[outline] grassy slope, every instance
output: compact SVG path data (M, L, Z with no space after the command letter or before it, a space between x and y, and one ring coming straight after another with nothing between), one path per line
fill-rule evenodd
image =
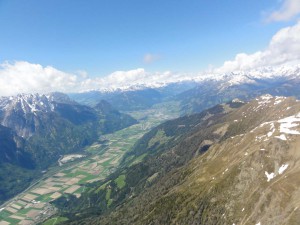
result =
M299 204L299 192L297 188L300 179L295 179L295 172L299 173L298 158L294 159L296 163L293 168L297 169L289 173L288 182L284 182L284 176L270 186L266 180L265 170L270 171L276 169L275 161L280 165L289 160L293 160L291 157L294 150L287 155L285 150L299 147L299 140L294 140L288 149L286 144L275 138L264 143L267 152L260 151L261 143L254 144L257 134L248 132L265 121L270 121L299 112L300 108L299 103L289 99L278 106L282 111L275 109L274 104L262 108L257 112L253 110L256 103L249 104L219 119L216 123L206 127L205 131L201 129L191 133L174 148L153 157L149 157L141 163L137 164L134 170L128 170L126 178L131 177L137 180L129 198L115 210L97 218L92 217L74 222L72 224L177 224L231 224L235 223L254 224L260 221L264 224L280 224L286 218L285 223L292 224L300 218L298 211L293 212ZM146 178L153 178L155 170L152 175L145 173L150 167L158 163L156 167L170 165L168 160L177 158L178 163L183 155L190 151L195 153L196 146L201 146L201 142L208 138L219 137L219 142L215 140L215 144L204 154L197 157L187 164L176 164L184 167L173 167L169 170L165 170L163 175L152 184L142 181ZM266 133L265 128L257 131L261 135ZM293 195L292 199L287 202L290 190ZM286 110L287 106L292 106L291 111ZM247 135L236 136L247 132ZM262 169L261 164L267 167ZM278 218L278 214L284 217Z
M69 211L73 212L80 211L80 216L85 216L96 211L100 212L104 212L109 208L114 208L129 197L133 197L140 194L144 189L144 187L150 187L172 169L182 166L196 154L200 150L199 146L206 136L192 140L187 140L181 145L186 145L189 151L184 151L180 148L170 149L187 135L187 131L195 132L193 128L197 127L206 127L210 122L206 119L208 115L211 116L211 121L219 119L230 110L228 104L226 107L220 106L215 107L201 114L178 119L167 122L155 128L147 134L137 143L132 152L126 156L130 159L128 163L133 162L143 156L144 160L140 163L131 163L132 166L124 168L114 173L104 181L94 185L97 192L90 192L85 194L78 200L72 199L76 202L70 202L72 204L65 204L63 198L55 203L59 206L61 211ZM122 174L126 174L126 185L120 190L114 181ZM108 192L110 193L110 197L113 201L109 206L105 200ZM211 135L216 138L220 138L220 135ZM103 188L96 188L101 187L104 183L108 184Z

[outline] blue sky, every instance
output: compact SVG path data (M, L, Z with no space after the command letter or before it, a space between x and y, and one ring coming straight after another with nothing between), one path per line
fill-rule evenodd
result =
M0 0L0 96L21 93L45 93L53 91L71 92L128 88L134 85L159 86L167 83L199 78L210 75L217 76L238 71L244 72L261 71L268 66L275 74L282 73L282 66L300 66L300 0L177 0L54 0Z
M78 70L87 71L90 76L105 76L117 70L130 70L136 68L144 68L148 71L163 71L168 70L180 72L196 72L207 68L211 64L219 67L224 61L232 58L239 52L251 53L266 47L271 37L282 27L286 26L290 22L270 23L264 23L264 15L280 6L280 2L272 0L230 0L226 1L214 0L191 0L185 1L163 0L53 0L49 1L41 0L0 0L0 26L2 31L0 37L0 62L7 61L27 61L31 63L38 63L44 66L50 65L61 70L72 73ZM143 59L148 53L147 62Z

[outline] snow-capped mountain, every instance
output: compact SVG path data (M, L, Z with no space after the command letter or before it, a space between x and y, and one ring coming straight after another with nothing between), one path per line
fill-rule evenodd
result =
M253 83L257 80L288 79L292 79L300 75L300 65L285 65L281 66L263 67L252 70L244 71L236 71L229 73L225 73L221 74L214 71L210 72L202 72L199 74L174 74L170 73L164 74L157 74L145 76L136 79L129 82L125 82L113 84L110 86L102 86L91 91L99 91L105 93L120 91L133 91L147 89L156 89L167 86L171 84L181 83L188 82L195 82L199 83L206 82L218 82L222 83L223 88L235 85L237 85Z
M69 99L67 95L60 93L52 93L48 95L34 94L20 94L16 96L8 97L2 97L0 100L0 184L0 203L4 200L25 189L34 177L42 175L39 171L46 170L49 166L54 164L61 155L82 151L85 146L89 145L98 139L100 134L107 134L134 124L138 122L130 116L122 113L116 110L106 102L101 102L94 108L79 104ZM6 177L6 173L14 177L18 177L18 179L11 179Z
M294 96L298 98L300 97L300 91L299 87L300 83L300 67L281 67L275 71L274 68L265 68L259 71L242 72L223 75L217 78L212 76L211 79L204 79L198 82L198 85L194 88L178 95L176 97L181 103L183 113L188 113L199 112L214 105L231 100L235 98L239 98L243 100L249 100L258 96L266 94L281 96Z
M12 129L20 136L26 138L30 137L35 131L37 127L41 125L42 121L46 114L52 113L56 111L56 108L59 103L63 103L76 104L69 99L67 95L60 93L52 93L48 95L36 94L18 94L17 96L3 97L0 98L0 124L4 126Z
M99 100L104 99L113 105L119 110L128 111L137 109L150 107L154 104L162 102L168 99L174 99L180 101L183 114L186 113L200 112L214 105L237 98L248 100L257 96L269 93L275 95L293 96L300 97L300 91L298 87L300 83L300 65L295 66L267 67L250 71L239 71L227 74L219 74L211 73L201 74L197 76L188 76L172 78L168 80L164 79L154 79L155 81L147 82L142 80L129 86L123 86L116 89L112 88L106 89L100 89L96 91L70 94L69 96L80 103L90 105L95 105Z
M44 112L49 112L54 111L55 107L55 103L75 103L74 101L70 100L68 96L64 94L60 93L50 93L49 95L39 94L18 94L17 96L3 97L0 98L0 111L4 111L2 110L8 111L21 112L25 114L31 113Z

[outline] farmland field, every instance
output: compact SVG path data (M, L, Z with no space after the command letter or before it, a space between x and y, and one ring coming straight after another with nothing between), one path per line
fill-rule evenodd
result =
M177 106L172 103L157 105L148 110L138 111L128 113L132 116L137 119L139 123L111 134L99 137L99 140L86 148L80 153L85 157L74 157L73 161L67 161L64 163L59 162L55 167L49 169L39 181L34 184L28 189L0 207L0 225L18 224L29 225L43 222L48 218L53 217L45 222L43 224L47 225L52 224L57 224L66 218L54 217L56 213L56 209L50 202L66 194L72 194L79 198L81 194L85 189L85 184L101 180L105 178L117 168L124 154L131 149L137 140L153 127L166 120L178 117ZM119 188L123 188L125 176L120 176L115 181ZM142 160L142 156L141 158L136 160Z

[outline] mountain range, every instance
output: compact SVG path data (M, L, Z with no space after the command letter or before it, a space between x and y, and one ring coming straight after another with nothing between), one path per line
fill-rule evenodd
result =
M179 114L179 118L167 121L152 129L136 142L132 148L126 152L118 168L103 180L84 185L80 198L70 194L65 194L51 203L59 210L57 215L69 219L65 224L283 224L296 224L300 221L299 202L299 155L297 151L299 143L300 102L295 99L300 98L300 67L289 67L267 68L260 70L219 75L212 74L178 82L149 84L140 84L115 90L95 91L80 93L21 94L14 96L0 98L0 204L24 190L51 167L56 165L60 156L72 153L83 153L84 148L99 140L104 135L117 131L145 120L141 116L139 122L130 115L140 115L155 108L168 107Z
M76 103L70 99L67 95L60 93L52 93L48 95L32 94L22 94L11 97L2 97L0 100L0 130L1 134L0 151L1 158L0 163L1 170L0 177L1 183L0 185L1 201L5 200L18 192L28 186L33 179L40 176L42 170L45 170L56 162L60 156L69 153L82 151L83 147L97 141L102 134L110 133L136 123L137 121L128 115L123 114L112 108L110 104L104 101L99 102L94 108ZM12 174L8 178L7 174Z
M70 98L75 100L82 104L91 105L95 105L99 100L103 99L107 101L117 109L125 112L135 110L148 109L156 104L168 101L179 103L179 108L181 115L197 113L214 106L214 105L226 102L238 97L242 100L247 101L264 94L270 94L280 96L293 96L300 97L299 89L300 81L300 65L295 66L267 67L256 70L245 72L245 71L226 74L209 74L186 78L186 80L168 82L133 85L129 87L125 87L117 89L109 89L87 92L73 94L69 94Z

